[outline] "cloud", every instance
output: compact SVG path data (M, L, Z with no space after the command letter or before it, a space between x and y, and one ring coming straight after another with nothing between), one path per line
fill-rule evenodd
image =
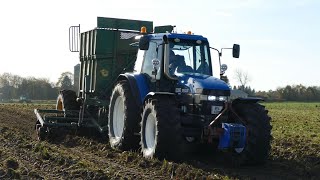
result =
M231 17L234 15L232 13L225 11L218 11L214 13L215 15L225 17Z

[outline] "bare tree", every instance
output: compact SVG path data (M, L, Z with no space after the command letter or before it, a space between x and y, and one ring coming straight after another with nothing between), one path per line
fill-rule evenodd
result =
M240 84L242 88L243 86L243 88L247 86L247 85L251 80L251 79L247 72L244 71L240 69L236 69L235 72L234 77Z

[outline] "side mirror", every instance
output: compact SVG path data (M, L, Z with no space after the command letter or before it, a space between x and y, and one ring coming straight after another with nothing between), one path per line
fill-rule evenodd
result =
M240 45L236 44L234 44L233 46L233 50L232 54L233 52L233 57L235 58L239 58L240 52Z
M140 38L139 45L139 49L142 50L148 50L149 46L150 39L149 36L143 36Z

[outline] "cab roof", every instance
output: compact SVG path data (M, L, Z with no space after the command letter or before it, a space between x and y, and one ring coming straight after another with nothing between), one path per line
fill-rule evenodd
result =
M150 34L148 35L152 38L150 39L163 39L164 36L166 36L170 39L176 39L174 38L189 40L199 40L208 42L207 38L206 38L201 35L186 34L170 33L157 33L155 34Z

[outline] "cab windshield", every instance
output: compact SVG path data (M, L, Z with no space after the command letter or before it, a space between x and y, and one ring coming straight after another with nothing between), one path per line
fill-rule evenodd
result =
M199 40L198 41L182 40L178 40L180 42L174 42L178 39L176 39L169 42L169 74L173 76L180 74L193 74L195 73L212 76L212 71L210 58L209 51L209 47L207 42L203 42Z

